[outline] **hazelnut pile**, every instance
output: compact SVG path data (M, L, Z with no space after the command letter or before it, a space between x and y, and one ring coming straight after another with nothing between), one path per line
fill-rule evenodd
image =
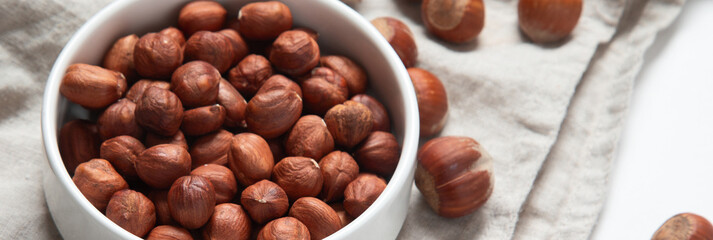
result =
M317 40L318 34L310 29L293 28L292 15L288 6L276 1L257 2L244 5L232 21L224 7L214 1L197 1L186 4L179 12L177 26L139 36L132 34L118 39L107 52L100 67L77 62L68 68L61 82L60 93L69 100L97 114L93 120L74 119L62 127L59 134L59 150L65 165L75 184L90 203L115 223L135 235L152 239L321 239L337 231L363 213L384 190L399 161L401 148L391 129L388 110L375 97L366 94L368 87L367 74L359 64L344 56L322 55Z

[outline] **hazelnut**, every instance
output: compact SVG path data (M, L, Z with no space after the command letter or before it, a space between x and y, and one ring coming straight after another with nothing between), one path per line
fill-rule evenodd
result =
M371 112L367 107L362 104L352 101L346 101L345 103L337 105L330 109L325 115L324 119L330 132L334 138L337 144L350 148L356 145L364 139L371 131L373 123Z
M187 61L200 60L204 61L214 66L221 73L227 71L231 66L235 58L235 53L232 40L225 35L217 32L199 31L192 35L186 42L184 53Z
M248 39L257 40L270 40L275 38L282 33L292 28L292 15L290 9L283 3L276 1L269 1L265 2L260 2L250 3L244 6L240 9L238 14L239 28L240 33Z
M100 149L100 157L110 162L114 166L116 171L120 173L125 179L131 181L138 180L138 176L136 172L135 165L139 154L141 154L145 149L144 145L136 138L124 135L122 136L118 136L107 140L102 143Z
M236 30L230 29L224 29L218 32L224 35L230 40L233 45L234 57L231 66L236 64L242 60L247 54L248 56L249 50L247 44Z
M407 68L415 66L417 60L418 54L417 46L413 36L413 34L408 26L399 20L391 17L381 17L370 21L385 38L393 48L403 63Z
M201 176L209 180L212 184L214 188L216 195L216 203L225 203L231 201L238 190L237 182L234 175L232 171L226 167L220 165L212 164L206 164L194 169L190 174L196 176Z
M268 180L262 180L248 187L242 192L240 201L242 205L254 221L260 224L262 224L276 218L283 216L288 210L289 205L288 198L284 190L274 183Z
M354 153L354 157L362 170L372 172L387 177L391 176L394 172L399 162L400 154L400 147L394 135L388 132L379 131L375 131L370 133L367 137L357 148Z
M346 82L340 75L328 68L318 67L313 70L310 78L302 82L301 87L303 93L304 103L306 111L320 115L323 115L328 110L335 105L342 103L348 99L348 94L349 94Z
M271 139L267 139L268 144L275 160L278 161L286 157L287 155L285 151L284 145L283 142L284 142L282 138L275 138Z
M180 67L173 73L171 81L171 89L186 107L197 107L209 105L215 103L218 96L219 88L219 83L222 78L217 69L208 63L203 61L193 61L185 64Z
M268 78L274 73L270 62L264 57L260 55L251 54L247 56L238 63L238 65L231 69L229 73L229 79L232 85L243 95L249 97L253 96Z
M173 136L180 128L184 113L182 104L178 97L171 91L156 87L152 87L146 90L138 102L135 111L135 118L139 125L154 133L164 136Z
M667 220L653 235L652 240L686 240L709 239L713 239L713 225L703 217L692 213L680 213Z
M312 38L316 41L317 41L319 37L319 33L312 29L303 27L298 27L300 28L295 28L291 30L302 31L306 33Z
M135 138L143 138L144 134L144 129L140 127L136 120L135 114L136 104L128 99L123 98L108 107L99 117L97 122L100 135L103 140L122 135L129 135Z
M274 165L273 157L268 144L263 138L258 135L251 133L241 133L236 135L231 139L230 146L228 153L228 163L236 178L243 186L249 186L261 180L270 178Z
M181 125L181 129L186 135L195 136L203 135L220 129L224 122L226 115L225 108L217 104L213 104L215 105L201 107L185 111L183 120Z
M358 217L373 204L386 187L386 182L381 178L373 174L367 173L362 173L354 180L348 184L344 192L344 208L351 216Z
M456 43L461 43L473 40L477 37L483 28L485 15L484 5L482 0L458 0L454 1L436 0L424 0L422 3L421 14L424 24L429 31L436 36L446 41Z
M219 86L219 90L217 102L225 108L226 114L226 118L224 124L227 127L246 127L244 120L245 120L245 113L247 106L247 102L239 92L225 79L221 79Z
M134 61L137 72L144 77L156 79L168 79L174 71L180 66L183 61L183 47L171 37L167 35L155 33L148 33L140 38L135 47L134 52Z
M214 187L208 179L198 176L189 175L178 178L172 185L168 193L168 203L172 218L184 227L188 229L196 229L206 224L213 214L216 203Z
M518 17L520 29L535 43L547 43L560 41L568 36L576 26L581 15L582 9L582 0L520 0L518 4Z
M342 226L338 215L331 207L317 198L309 197L304 197L295 201L289 211L289 216L297 219L307 227L310 233L311 239L322 239L339 230Z
M356 179L359 173L359 167L356 161L348 153L340 151L335 151L330 153L320 160L319 164L323 178L323 188L321 194L322 199L326 202L330 202L338 200L342 198L345 189L349 183Z
M291 156L302 156L315 159L319 159L334 149L334 141L323 119L315 115L307 115L300 118L295 124L289 133L285 142L286 152Z
M467 215L475 211L485 203L492 193L494 184L492 172L492 158L482 147L479 143L468 137L449 137L438 137L425 143L419 150L417 154L417 167L415 175L415 183L429 205L438 215L450 218L455 218Z
M299 85L295 82L282 75L276 74L267 79L259 89L256 94L258 94L266 92L277 89L286 89L291 90L295 92L302 98L303 94L301 89Z
M117 101L123 95L127 88L127 82L124 76L119 72L106 69L101 67L84 64L73 64L68 67L60 85L60 93L69 100L86 108L91 109L101 109Z
M170 90L170 83L163 81L156 81L144 79L138 81L127 91L126 95L126 99L128 99L135 103L139 101L145 90L151 87L156 87L167 90Z
M149 148L142 152L137 159L135 166L138 176L148 185L155 188L162 189L168 188L177 178L189 174L191 162L190 156L186 149L178 145L172 144L161 144Z
M168 225L162 225L154 228L149 234L145 240L194 240L190 233L186 229L174 226Z
M186 4L180 11L178 19L178 26L188 37L199 31L217 31L222 27L226 19L227 11L219 3L212 1L197 1Z
M132 34L121 38L116 41L111 48L105 55L103 60L102 67L111 70L122 73L127 79L135 81L135 79L138 75L136 72L134 65L134 48L139 39L137 35Z
M374 98L368 95L364 94L360 94L353 96L350 100L360 103L368 107L372 114L373 120L373 124L372 131L384 131L389 132L391 131L390 120L389 115L384 105Z
M295 218L291 217L284 217L268 222L260 231L257 238L259 240L279 240L283 239L302 240L309 240L310 238L309 230L307 228L304 224Z
M77 166L75 173L72 179L79 190L90 203L101 212L103 213L112 196L117 191L128 188L128 184L114 168L113 168L109 162L103 159L93 159L86 162L82 163Z
M177 225L177 223L172 219L170 211L168 204L168 190L151 190L148 195L149 199L153 202L156 212L157 224L162 225L160 224L167 225Z
M74 176L74 172L78 165L91 159L99 157L100 155L99 147L101 143L96 124L86 120L76 119L64 124L59 133L58 146L62 160L69 174Z
M276 89L255 95L248 103L246 111L246 122L249 130L266 138L275 138L287 132L299 118L302 112L302 100L298 94L294 91L285 89Z
M273 170L273 179L287 194L290 200L295 200L299 198L308 196L313 197L318 195L322 189L323 180L320 168L317 162L311 158L301 157L286 157L276 164Z
M216 132L203 136L195 140L195 142L191 145L189 153L190 153L192 161L192 169L206 164L210 164L227 165L227 155L230 148L230 142L234 134L222 129Z
M368 85L366 73L364 69L359 65L347 57L334 55L324 56L320 58L320 62L322 66L331 69L338 74L344 78L347 84L348 90L350 96L365 93Z
M128 189L115 192L109 202L106 211L106 215L110 220L129 232L139 237L142 237L151 231L156 221L156 217L154 204L145 196L141 193Z
M184 34L178 29L174 27L169 27L160 31L159 34L161 34L166 35L170 37L177 43L182 46L184 45L186 40Z
M225 203L215 206L215 211L202 231L203 239L229 239L246 240L250 238L252 225L250 219L241 206L231 203Z
M342 225L343 228L354 220L354 217L350 216L346 211L342 203L336 202L338 203L333 203L328 205L333 208L339 217L341 221Z
M448 109L448 101L445 88L440 80L433 74L423 69L417 68L411 68L407 69L412 81L416 94L419 109L420 129L420 135L423 137L431 136L441 131L445 125L447 119Z
M174 144L179 146L185 149L189 149L188 148L187 142L183 133L179 130L172 136L167 137L151 133L147 134L144 142L146 147L151 147L162 144Z
M291 76L300 76L307 73L319 64L320 50L317 43L310 35L303 31L293 30L284 32L274 41L270 50L269 55L270 62L274 64L277 69Z

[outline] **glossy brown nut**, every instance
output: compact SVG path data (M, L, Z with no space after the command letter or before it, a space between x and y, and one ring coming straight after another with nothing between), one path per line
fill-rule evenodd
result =
M227 156L230 149L230 144L233 134L225 130L221 130L201 137L195 140L195 142L191 145L189 153L190 153L192 161L192 168L196 168L205 164L210 164L227 165Z
M680 213L667 220L653 235L652 240L696 240L713 239L713 225L703 217L692 213Z
M278 161L286 157L287 155L285 150L283 137L278 137L280 138L267 139L268 144L275 160Z
M131 34L117 40L105 55L102 64L104 68L122 73L129 81L134 81L138 74L135 69L134 64L134 59L133 55L135 46L139 39L137 35Z
M352 101L347 101L343 104L336 105L327 112L324 119L330 132L334 138L336 143L343 146L351 148L366 138L371 131L373 123L371 111L365 105Z
M201 176L209 180L213 186L216 194L216 204L225 203L231 201L238 190L237 182L234 175L232 171L226 167L220 165L212 164L205 164L193 170L190 174L197 176Z
M73 64L68 67L60 85L60 93L70 101L89 109L101 109L117 101L124 93L127 89L127 82L124 76L119 72L106 69L101 67L84 64Z
M89 160L100 156L100 152L99 150L101 142L98 130L97 125L87 120L76 119L64 124L59 133L58 146L62 160L66 168L70 175L74 175L74 172L78 165Z
M151 231L155 224L156 220L156 216L154 204L145 196L141 193L128 189L115 192L108 204L106 211L106 215L110 220L129 232L139 237L142 237Z
M312 38L316 41L318 41L319 37L319 33L312 29L303 27L298 27L298 28L291 29L293 30L302 31L306 33Z
M545 43L556 42L566 38L576 26L581 15L583 2L582 0L520 0L518 4L518 17L520 29L535 43Z
M226 118L224 124L227 127L246 127L245 121L245 113L247 106L247 102L239 92L225 79L221 79L219 86L219 90L217 102L226 109Z
M275 138L287 132L299 118L302 112L302 100L298 94L294 91L285 89L277 89L259 94L252 98L248 103L246 113L246 122L250 131L258 134L266 138Z
M325 155L334 149L334 141L323 119L315 115L307 115L302 117L297 121L288 134L285 143L286 152L291 156L302 156L315 159L320 159Z
M200 107L185 111L184 118L182 122L181 129L186 135L193 136L197 136L207 134L220 129L224 122L226 115L225 109L222 105L215 104L215 105Z
M178 145L172 144L161 144L149 148L142 152L137 159L136 166L136 170L139 177L148 185L154 188L163 189L170 187L177 178L184 176L190 173L191 160L189 154L186 149Z
M247 44L236 30L230 29L224 29L218 32L224 35L230 39L233 45L234 57L231 66L236 64L242 60L249 52Z
M291 90L295 92L302 98L303 94L301 89L299 85L295 82L282 75L278 74L273 75L266 80L257 92L256 94L258 94L270 91L277 89L284 89Z
M193 238L188 230L179 227L168 225L161 225L154 228L149 234L145 240L193 240Z
M182 31L174 27L169 27L160 31L159 34L162 34L170 37L177 43L182 46L184 45L186 40L184 35Z
M431 208L440 216L451 218L461 217L469 214L481 207L488 199L492 193L494 184L492 170L492 158L482 147L479 143L469 137L439 137L426 142L419 150L417 156L417 167L415 175L415 183Z
M349 95L352 96L366 92L368 84L367 77L365 70L359 65L355 62L348 58L343 56L333 55L328 56L322 56L320 59L320 63L323 67L330 68L345 79L347 84Z
M168 193L168 203L172 218L184 227L188 229L195 229L199 228L207 223L213 213L216 204L214 187L209 180L203 177L190 175L178 178L172 185Z
M199 31L217 31L222 27L226 19L227 13L226 9L222 7L219 3L212 1L197 1L186 4L180 11L178 19L178 26L188 37Z
M136 70L141 76L154 79L168 79L176 68L178 68L182 63L184 58L182 46L171 37L163 34L155 33L148 33L140 38L135 47L134 52L134 61Z
M238 182L244 186L249 186L263 179L270 179L274 165L273 157L269 146L265 140L258 135L251 133L241 133L234 136L230 143L230 149L228 153L228 163Z
M147 134L144 142L146 147L151 147L162 144L174 144L179 146L185 149L189 149L188 148L187 142L183 133L179 130L172 136L167 137L151 133Z
M177 223L172 219L170 211L168 204L168 190L152 190L148 195L149 199L154 203L156 214L157 224L162 225L177 225Z
M273 179L286 193L291 201L303 197L313 197L318 195L322 189L323 180L320 168L318 164L314 159L303 157L286 157L276 164L273 170Z
M364 94L360 94L353 96L350 100L363 104L369 108L372 114L373 120L373 124L372 131L382 131L389 132L391 131L390 120L389 114L384 105L374 98L368 95Z
M371 22L387 40L396 52L406 67L414 67L417 61L418 52L416 43L414 39L413 34L408 26L399 20L391 17L383 17L372 20Z
M248 39L257 40L270 40L275 38L282 33L292 28L292 15L290 9L284 4L277 1L269 1L267 2L260 2L250 3L241 8L238 14L239 28L240 33Z
M260 55L252 54L242 59L235 67L230 70L228 79L235 88L243 95L247 97L252 97L268 78L274 73L270 62L264 57Z
M353 181L347 186L344 192L344 208L351 216L358 217L372 205L383 191L387 184L383 179L373 174L367 173L362 173Z
M212 65L221 73L226 72L232 65L235 58L235 53L232 40L225 35L217 32L199 31L192 35L186 42L184 53L187 61L202 60Z
M305 225L295 218L291 217L283 217L269 222L262 228L258 234L257 239L260 240L280 240L284 239L301 240L309 240L310 236L309 231Z
M246 188L241 195L241 203L252 219L259 224L262 224L276 218L283 216L288 211L289 205L288 198L284 190L274 183L268 180L262 180Z
M198 107L213 104L216 102L218 95L219 87L219 83L222 78L217 69L208 63L203 61L193 61L185 64L178 68L173 74L171 80L171 89L178 97L184 106L189 107Z
M344 208L343 204L340 202L336 202L338 203L333 203L328 205L333 208L339 217L341 221L342 225L342 227L344 227L350 223L354 220L354 219L355 218L348 214Z
M269 53L270 62L279 70L291 76L301 76L307 73L319 64L320 50L316 41L308 34L303 31L290 30L282 33L273 43Z
M354 157L362 170L372 172L389 178L394 172L399 162L401 148L394 135L388 132L379 131L375 131L370 133L367 137L357 148L354 153Z
M79 164L72 179L79 190L90 203L101 212L103 213L112 196L117 191L128 188L128 184L112 166L109 162L103 159L91 159L93 160Z
M454 1L436 0L424 0L422 3L421 12L422 20L427 29L433 34L438 37L449 42L460 43L470 41L476 38L483 28L485 17L485 10L482 0L458 0Z
M151 87L156 87L161 88L166 90L170 90L170 83L163 81L156 81L143 79L136 82L126 93L126 99L128 99L135 103L138 102L145 91L146 90Z
M302 82L301 87L303 94L305 109L308 112L320 115L324 115L331 107L344 102L348 99L348 91L347 84L343 77L328 68L318 67L313 70L310 78Z
M215 206L215 211L206 225L202 230L203 239L213 239L217 240L226 239L247 240L251 235L251 230L252 226L250 218L240 205L229 203L225 203Z
M151 87L145 91L140 100L136 103L135 118L139 125L152 132L164 136L173 136L180 128L184 113L182 104L178 97L173 92L163 89L155 87Z
M136 138L124 135L122 136L118 136L107 140L102 143L100 147L100 157L110 162L114 166L116 171L120 173L126 180L133 181L138 180L138 176L136 172L135 165L139 154L141 154L145 149L144 145Z
M420 124L420 135L423 137L431 136L441 131L444 127L447 120L448 112L448 100L445 88L441 81L433 74L425 70L418 68L410 68L407 69L413 83L418 103Z
M326 202L330 202L338 200L342 198L346 187L351 182L358 176L360 170L358 164L348 153L340 151L335 151L330 153L320 160L319 164L323 178L323 188L321 194L321 198Z
M124 98L108 107L99 117L97 122L100 135L103 139L107 139L122 135L127 135L141 139L145 133L143 128L137 123L135 115L136 104L128 99Z
M323 239L337 231L342 227L340 218L334 210L328 205L317 198L309 197L304 197L295 201L289 211L289 216L297 219L305 225L309 230L311 239Z

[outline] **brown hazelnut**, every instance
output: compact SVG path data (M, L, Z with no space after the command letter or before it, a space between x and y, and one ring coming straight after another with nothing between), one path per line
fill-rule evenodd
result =
M353 96L350 100L360 103L368 107L372 114L373 120L373 124L372 131L382 131L389 132L391 131L390 120L388 112L384 106L377 100L375 98L365 94L360 94Z
M178 19L178 26L188 37L199 31L217 31L222 27L226 19L227 11L219 3L212 1L197 1L186 4L180 11Z
M270 91L277 89L286 89L291 90L295 92L302 98L303 94L301 89L299 85L295 82L282 75L277 74L268 78L259 89L256 94L258 94Z
M221 79L219 86L219 90L217 102L226 109L226 118L224 124L227 127L246 127L245 121L245 113L247 106L247 102L239 92L225 79Z
M144 134L144 129L137 123L135 115L136 103L124 98L108 107L99 117L97 122L100 135L103 140L122 135L129 135L135 138L143 138Z
M195 136L203 135L220 129L225 120L226 113L224 107L215 103L214 105L201 107L185 111L183 120L181 125L181 129L186 135Z
M348 184L344 192L344 208L351 216L358 217L373 204L386 187L386 182L381 178L373 174L367 173L362 173L354 180Z
M189 175L178 178L172 185L168 193L168 203L172 218L184 227L188 229L195 229L199 228L207 223L213 213L216 203L214 187L208 179L198 176Z
M151 133L147 134L144 142L146 147L151 147L162 144L174 144L179 146L185 149L189 149L188 148L187 142L183 133L179 130L172 136L167 137Z
M109 202L106 211L106 215L110 220L129 232L139 237L142 237L148 233L153 227L156 221L156 217L154 204L145 196L141 193L128 189L115 192Z
M408 26L399 20L391 17L381 17L370 21L385 38L397 53L403 63L407 68L415 66L417 60L418 54L417 46L413 36L413 34Z
M348 153L340 151L335 151L330 153L320 160L319 164L323 178L323 188L321 194L321 198L326 202L330 202L342 199L344 191L348 184L354 180L359 175L359 167L356 161Z
M154 228L149 234L145 240L194 240L190 233L186 229L174 226L168 225L162 225Z
M171 37L167 35L155 33L148 33L140 38L135 47L134 52L134 61L137 72L144 77L156 79L169 79L174 70L180 66L184 58L183 50L182 46Z
M293 30L284 32L273 42L269 55L270 62L274 64L277 69L291 76L300 76L307 73L319 64L320 50L316 41L308 34L303 31Z
M113 194L120 190L128 188L128 184L112 166L109 162L103 159L93 159L86 162L82 163L77 166L75 173L72 179L79 190L90 203L101 212L105 212L104 211Z
M320 168L318 164L314 159L303 157L288 157L283 159L274 166L272 179L286 192L290 200L295 200L299 198L308 196L313 197L318 195L322 189L323 180Z
M300 118L295 124L287 136L285 143L286 152L291 156L302 156L315 159L319 159L334 149L334 141L323 119L315 115L307 115Z
M178 97L171 91L156 87L152 87L146 90L138 102L135 111L135 118L139 125L154 133L164 136L173 136L180 128L184 113L182 104Z
M178 145L172 144L161 144L149 148L142 152L137 159L136 164L136 170L139 177L148 185L155 188L164 189L170 187L173 182L179 177L187 175L190 171L191 161L190 156L186 149Z
M139 101L145 90L151 87L156 87L161 88L166 90L170 90L170 83L163 81L156 81L143 79L136 82L126 93L126 99L128 99L135 103Z
M652 238L652 240L694 240L713 239L713 225L703 217L692 213L682 213L674 216L667 220L655 233Z
M232 85L243 95L247 97L252 97L268 78L274 73L270 62L264 57L260 55L252 54L242 59L238 64L238 65L231 69L229 73L229 79Z
M100 149L100 157L110 162L121 175L127 180L131 181L138 180L138 176L136 172L135 165L139 154L141 154L145 149L144 145L136 138L124 135L122 136L118 136L107 140L102 143Z
M325 115L324 119L330 132L334 138L337 144L350 148L356 145L364 139L371 132L373 121L371 111L365 106L363 104L352 101L346 101L345 103L337 105L330 109Z
M168 190L151 190L148 195L149 198L154 204L156 212L157 224L162 225L160 224L167 225L177 225L177 223L172 219L170 211L168 204Z
M342 226L338 215L331 207L317 198L309 197L304 197L295 201L289 211L289 216L297 219L305 225L309 230L311 239L322 239L339 230Z
M230 148L230 144L233 134L225 130L220 129L216 132L203 136L195 140L195 141L190 147L190 153L192 161L192 169L206 164L210 164L227 165L227 155Z
M133 34L121 38L116 41L111 48L105 55L102 64L104 68L122 73L127 79L135 81L135 79L138 75L136 72L134 65L134 48L139 39L137 35Z
M485 12L484 6L482 0L458 0L454 1L436 0L425 0L422 2L421 13L422 19L427 29L436 36L446 41L456 43L461 43L473 40L477 37L483 28L484 24Z
M298 94L294 91L285 89L276 89L256 95L248 103L246 111L246 122L249 130L266 138L275 138L287 132L299 118L302 112L302 100Z
M276 218L283 216L288 210L289 205L288 198L284 190L274 183L268 180L262 180L248 187L242 192L240 201L242 205L254 221L260 224L262 224Z
M357 148L354 153L354 157L362 170L372 172L387 177L391 176L394 172L399 162L401 148L394 135L388 132L379 131L375 131L370 133L367 137Z
M171 89L178 97L184 106L189 107L197 107L209 105L215 103L218 96L219 88L219 83L222 78L217 69L208 63L203 61L193 61L185 64L180 67L173 73L171 81Z
M59 133L58 146L62 160L69 174L73 175L75 170L79 164L100 156L100 152L99 150L101 142L99 137L97 125L87 120L76 119L64 124Z
M226 167L220 165L212 164L205 164L193 170L190 174L192 175L205 177L207 179L211 182L215 190L216 196L216 204L225 203L231 201L238 190L237 182L234 175L232 171Z
M417 167L415 175L415 183L429 205L438 215L450 218L456 218L470 214L482 206L488 199L493 191L492 158L482 147L479 143L469 137L454 137L450 136L435 138L425 143L419 150L417 154Z
M278 161L286 157L287 155L285 151L283 136L279 138L267 139L268 144L275 160Z
M184 53L187 61L201 60L211 64L221 73L227 71L232 65L235 58L235 53L232 40L225 35L217 32L199 31L192 35L186 42Z
M332 107L338 104L342 103L348 99L348 90L346 82L343 77L328 68L318 67L313 70L310 78L302 82L301 87L303 93L304 103L306 111L320 115L322 115Z
M576 26L581 15L583 5L582 0L520 0L518 4L518 17L520 29L535 43L547 43L560 41L568 36Z
M407 68L408 72L411 78L415 90L418 103L420 124L420 135L423 137L431 136L441 131L444 127L447 119L448 109L448 103L447 94L444 86L440 80L433 74L423 69L417 68Z
M234 136L231 140L230 145L230 149L228 153L228 163L236 178L243 186L249 186L261 180L270 178L274 165L273 157L268 144L263 138L258 135L251 133L241 133Z
M319 33L312 29L303 27L298 27L300 28L295 28L291 30L302 31L306 33L312 38L316 41L318 41L319 35Z
M215 211L202 231L203 239L213 239L217 240L224 239L246 240L250 238L252 225L250 219L241 206L231 203L225 203L215 206Z
M258 240L280 240L284 239L301 240L309 240L310 236L309 231L305 225L295 218L291 217L284 217L268 222L260 231L257 237Z
M350 216L346 211L344 208L343 204L339 202L336 203L329 204L329 206L333 208L339 217L341 221L342 225L343 228L354 220L354 217Z
M224 29L218 32L229 38L233 45L234 57L231 66L236 64L242 60L247 54L248 56L249 50L247 44L236 30L230 29Z
M68 67L60 85L60 93L69 100L86 108L91 109L98 109L103 108L117 101L124 93L127 89L127 82L124 76L119 72L106 69L101 67L84 64L73 64Z
M248 39L257 40L270 40L275 38L282 33L292 28L292 15L290 9L283 3L276 1L269 1L265 2L260 2L250 3L244 6L240 9L238 14L239 28L240 33Z
M184 34L178 29L174 27L169 27L160 31L159 34L161 34L166 35L170 37L177 43L182 46L184 45L186 40Z
M322 66L331 69L344 78L347 84L349 95L352 96L359 94L365 93L368 85L366 73L364 69L359 65L347 57L334 55L324 56L320 58L320 62Z

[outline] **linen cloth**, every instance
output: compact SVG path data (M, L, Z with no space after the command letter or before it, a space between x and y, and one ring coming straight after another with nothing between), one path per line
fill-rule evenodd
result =
M368 19L384 16L396 17L411 27L419 47L419 67L430 70L444 82L450 102L449 120L441 135L460 135L472 137L480 142L494 158L495 189L490 200L474 214L457 219L444 219L434 215L414 186L408 216L398 238L405 239L587 239L595 224L606 195L607 178L635 77L642 63L642 57L658 31L667 26L680 10L683 0L586 0L581 19L570 38L561 43L543 46L530 43L517 29L517 0L485 0L486 24L476 42L456 45L445 43L429 35L421 23L419 5L407 0L364 0L354 8ZM41 139L40 118L42 92L53 61L74 32L90 17L111 1L45 0L23 1L0 0L0 77L0 160L4 167L0 169L0 192L0 236L24 239L51 239L60 238L46 207L41 184L42 170L47 166Z

